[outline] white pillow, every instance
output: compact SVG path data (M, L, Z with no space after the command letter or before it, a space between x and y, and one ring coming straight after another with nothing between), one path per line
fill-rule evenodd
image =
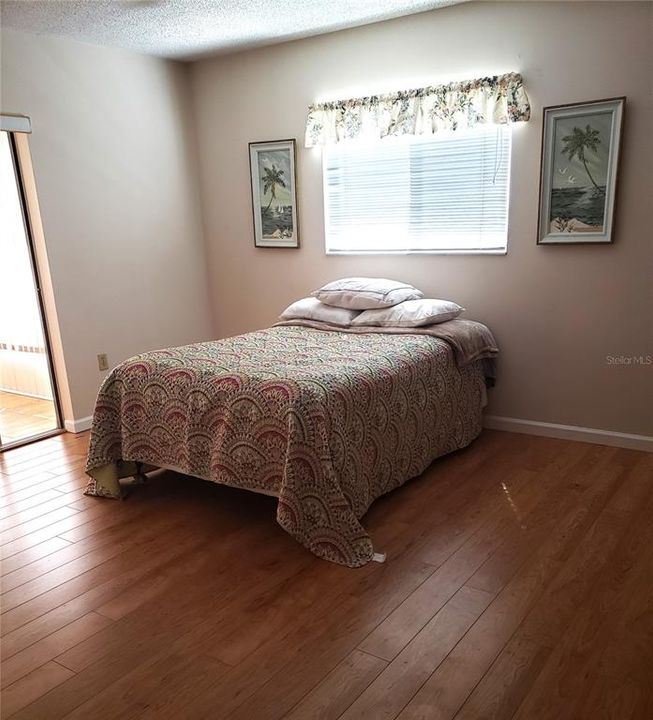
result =
M284 310L280 317L284 320L299 319L313 320L341 326L349 326L354 318L360 314L358 311L326 305L313 297L308 297L299 300L293 303Z
M406 301L389 308L367 310L359 314L352 322L352 326L411 327L416 327L444 322L455 318L463 312L464 308L451 301L435 299L421 299Z
M412 286L408 284L393 280L382 278L350 277L337 280L325 285L311 294L326 304L338 307L360 310L389 307L407 300L423 298L423 293Z

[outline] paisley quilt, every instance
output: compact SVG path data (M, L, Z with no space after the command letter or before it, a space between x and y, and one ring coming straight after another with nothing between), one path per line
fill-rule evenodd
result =
M461 366L447 340L425 334L348 333L287 324L226 339L140 354L115 367L102 385L95 409L86 471L91 477L86 494L120 498L119 478L134 473L134 462L177 470L206 480L278 496L277 521L292 536L319 557L352 567L364 565L373 557L373 543L360 521L373 501L421 473L437 457L466 446L480 433L485 390L480 358Z

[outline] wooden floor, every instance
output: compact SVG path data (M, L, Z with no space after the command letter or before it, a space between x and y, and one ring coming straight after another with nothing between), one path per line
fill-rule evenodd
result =
M2 717L56 719L196 718L245 720L382 719L474 720L480 718L552 719L653 718L653 456L614 448L488 431L469 449L437 461L426 474L376 503L364 521L378 549L388 552L388 562L353 570L318 561L275 525L275 499L216 486L166 472L156 474L124 502L83 497L86 436L64 435L5 453L0 459L3 499L2 568Z
M57 422L53 400L41 399L0 390L0 442L5 445L53 430L57 427Z

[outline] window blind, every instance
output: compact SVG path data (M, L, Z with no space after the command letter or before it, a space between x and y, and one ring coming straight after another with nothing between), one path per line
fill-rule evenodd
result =
M503 252L506 248L511 134L508 126L489 125L423 138L414 136L367 145L356 143L341 143L323 148L326 248L328 253L438 252Z

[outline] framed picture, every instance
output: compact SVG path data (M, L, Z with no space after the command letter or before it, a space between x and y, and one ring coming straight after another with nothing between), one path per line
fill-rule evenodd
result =
M554 106L544 108L538 230L538 244L613 243L615 203L625 97L620 97L577 104Z
M255 247L299 247L299 231L297 219L297 210L295 168L296 149L294 139L267 142L249 143L250 167L255 239Z

